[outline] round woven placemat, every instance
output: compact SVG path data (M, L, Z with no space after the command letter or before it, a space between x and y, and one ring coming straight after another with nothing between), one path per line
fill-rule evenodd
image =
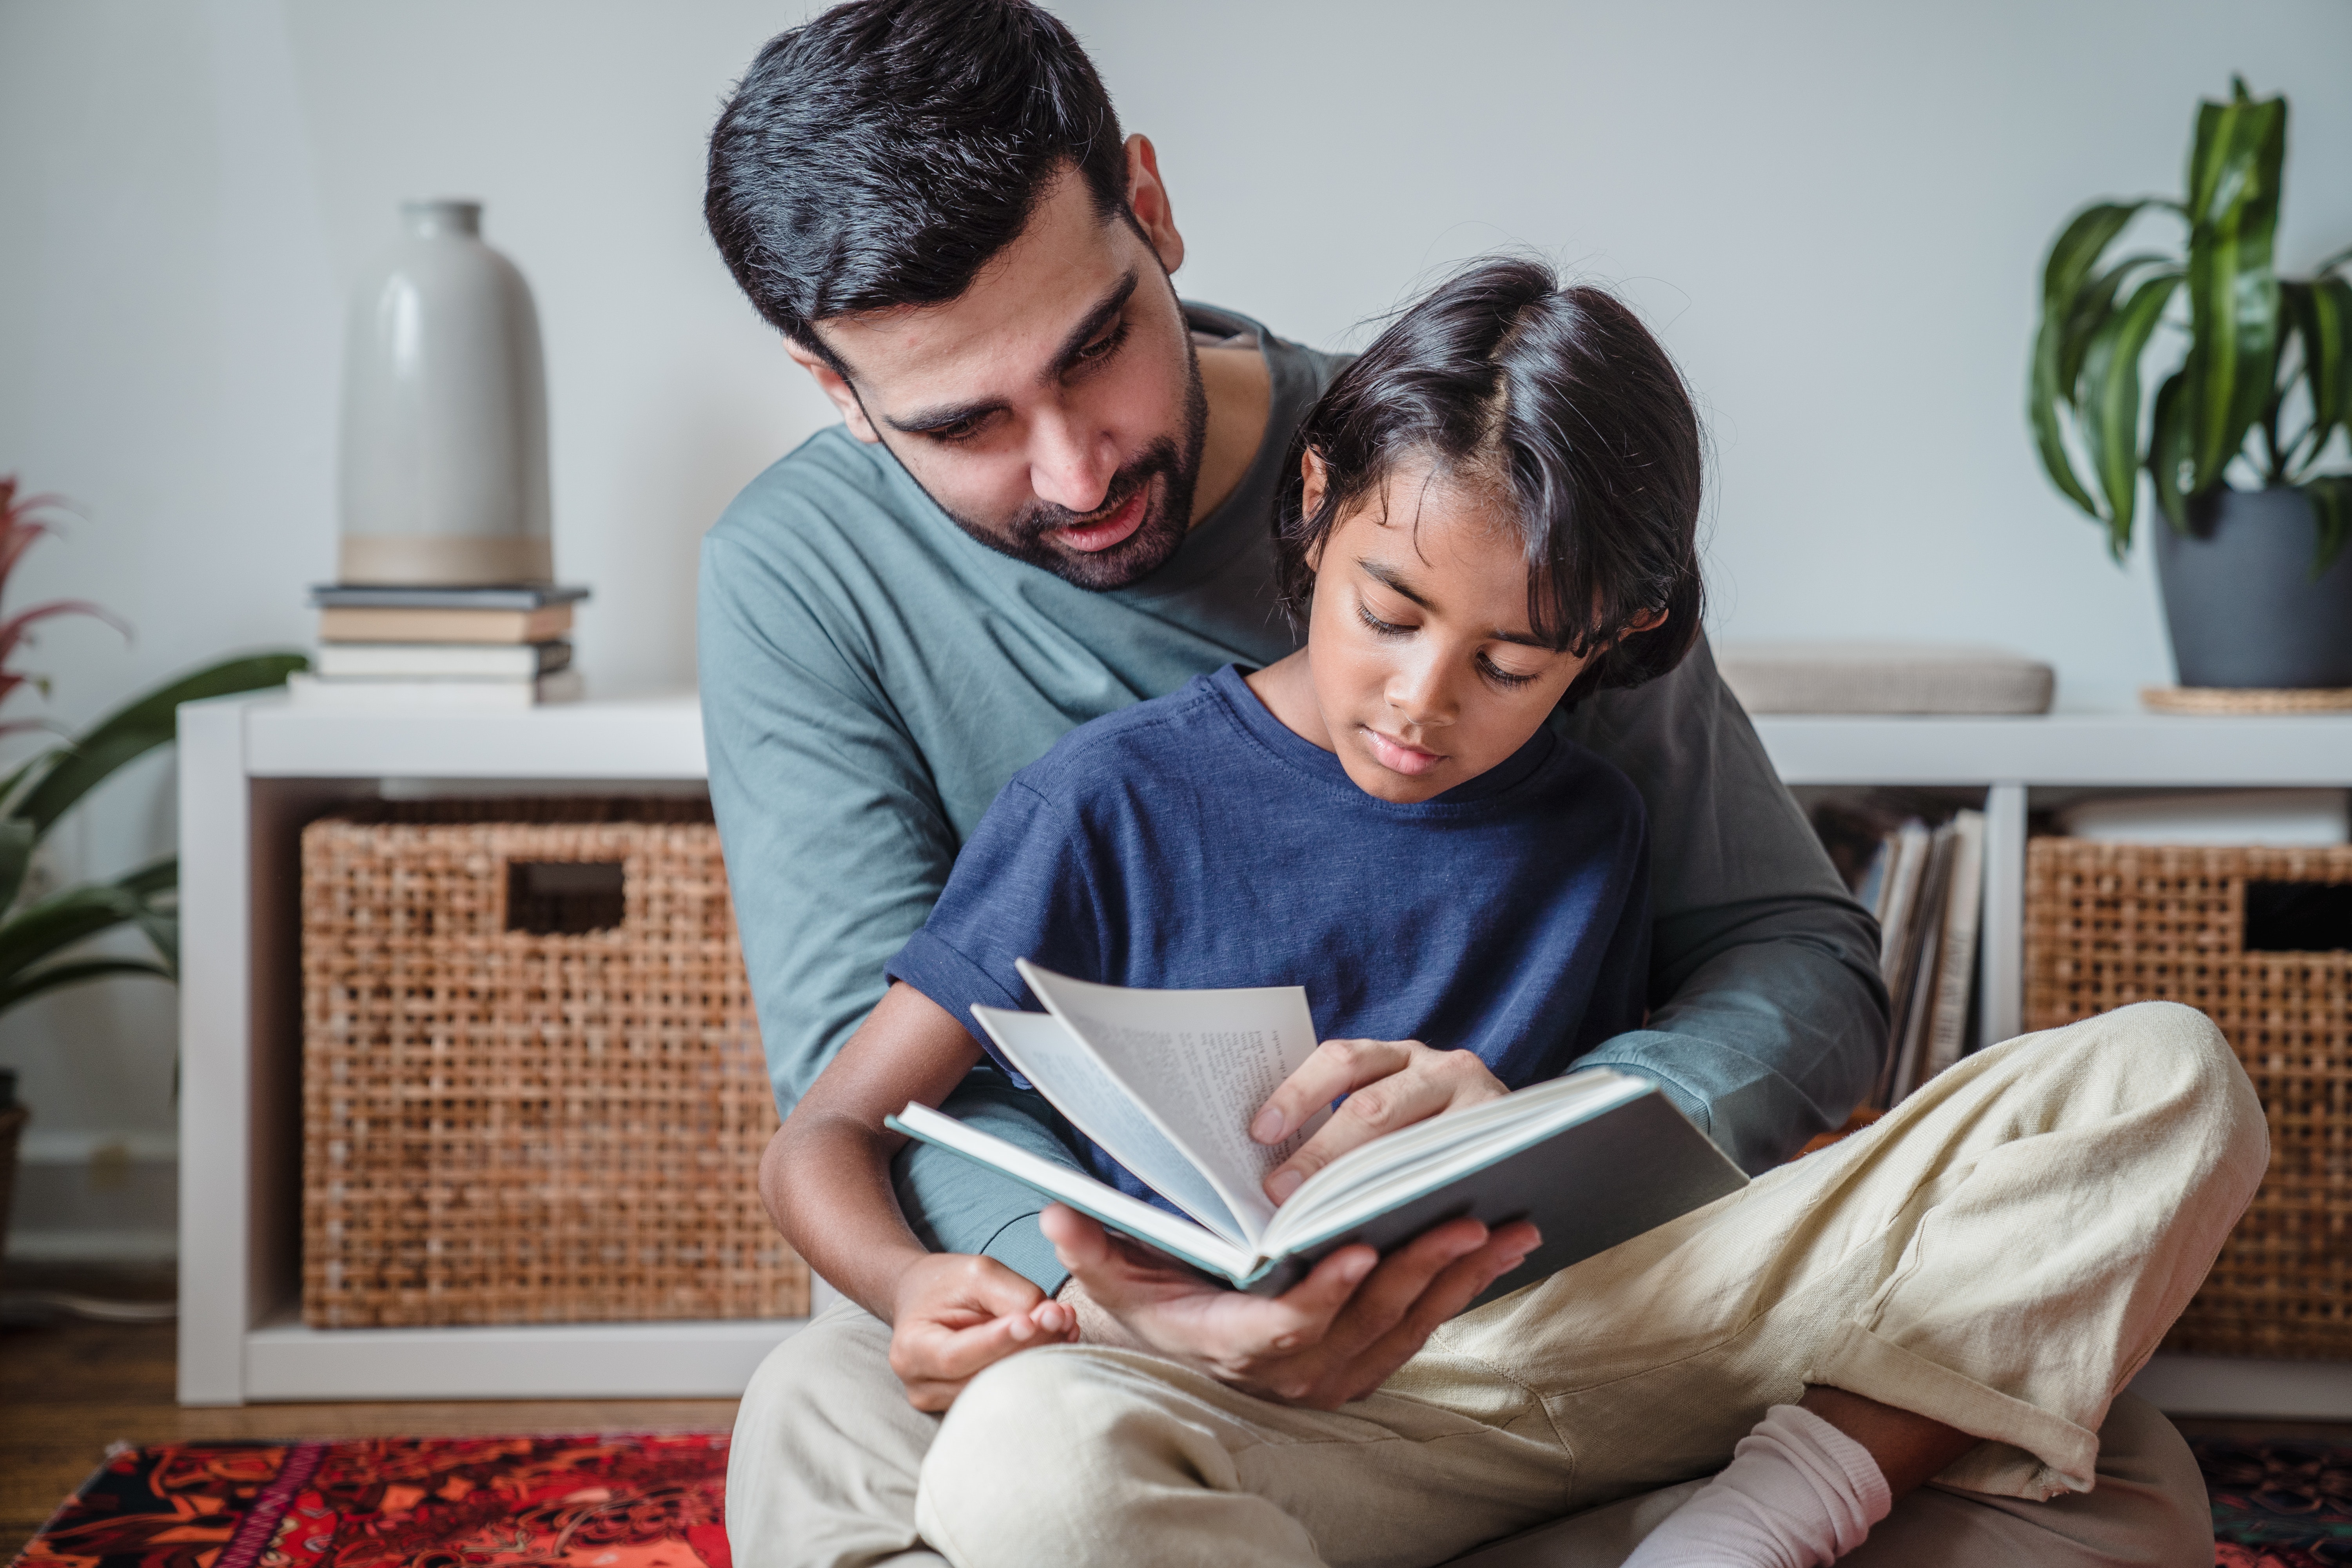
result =
M2242 689L2174 687L2146 687L2141 689L2142 705L2153 711L2195 714L2284 714L2352 711L2352 688L2319 689Z

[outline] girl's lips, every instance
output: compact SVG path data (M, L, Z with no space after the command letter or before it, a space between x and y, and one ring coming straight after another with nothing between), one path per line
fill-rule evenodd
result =
M1406 776L1417 776L1426 773L1444 760L1443 755L1408 745L1368 725L1362 728L1376 759L1382 766Z
M1100 522L1053 530L1053 536L1070 548L1084 553L1098 552L1121 543L1136 531L1143 519L1150 490L1149 486L1141 489Z

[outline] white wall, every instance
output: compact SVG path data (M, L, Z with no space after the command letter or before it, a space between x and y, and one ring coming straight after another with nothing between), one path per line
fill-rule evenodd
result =
M1342 343L1444 264L1498 245L1534 246L1627 289L1662 331L1705 399L1717 452L1711 556L1718 636L1932 636L1999 641L2055 662L2068 705L2119 705L2168 671L2145 554L2122 572L2037 473L2019 412L2040 250L2072 207L2101 194L2177 190L2193 103L2238 71L2294 100L2284 258L2294 267L2352 239L2352 11L2336 0L2081 0L2064 5L1391 3L1066 0L1131 128L1154 136L1192 250L1181 286L1312 342ZM68 592L102 599L138 626L131 646L98 626L58 626L31 661L56 673L55 714L79 723L149 681L232 648L303 640L302 587L332 570L334 402L343 289L413 195L471 195L538 294L550 364L558 568L597 591L580 627L582 667L602 689L690 680L693 542L738 485L828 417L739 299L699 229L701 141L722 93L764 37L808 13L803 1L420 0L371 6L260 0L0 0L0 467L82 502L87 519L24 567L9 603ZM128 981L0 1019L0 1064L22 1067L53 1153L121 1132L163 1150L171 1126L169 992ZM166 766L123 783L59 848L65 874L121 868L169 846Z

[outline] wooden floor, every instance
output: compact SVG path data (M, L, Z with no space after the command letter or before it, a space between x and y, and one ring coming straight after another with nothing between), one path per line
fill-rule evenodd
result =
M301 1404L182 1409L175 1402L175 1330L172 1324L111 1325L58 1320L44 1326L0 1326L0 1561L13 1555L99 1465L110 1444L194 1439L517 1434L611 1431L722 1431L730 1428L736 1405L729 1400ZM167 1273L94 1275L86 1270L34 1270L12 1265L5 1283L10 1290L48 1288L121 1299L170 1299L173 1284Z

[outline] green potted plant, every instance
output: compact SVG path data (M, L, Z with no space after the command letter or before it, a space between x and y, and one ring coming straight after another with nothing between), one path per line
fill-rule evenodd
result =
M2200 105L2183 203L2159 197L2093 203L2070 219L2048 254L2030 381L2029 417L2041 461L2061 492L2103 526L2118 562L2130 543L2142 474L2167 524L2155 530L2156 560L2179 678L2185 687L2352 689L2352 478L2335 437L2352 434L2352 247L2332 256L2305 279L2281 279L2273 263L2289 118L2284 97L2254 100L2237 79L2230 102ZM2165 215L2183 231L2179 244L2111 256L2143 213ZM2174 353L2150 393L2143 387L2142 357L2161 333Z
M272 652L232 658L176 678L113 711L80 735L44 749L0 777L0 1015L46 992L111 975L136 973L177 979L176 858L165 858L111 880L37 891L30 876L36 851L60 817L121 767L174 739L177 707L183 702L278 684L308 662L299 653ZM113 616L85 601L60 599L0 616L0 705L29 687L46 696L47 681L12 668L37 623L60 616L89 615L121 626ZM15 476L0 476L0 601L5 598L7 578L31 544L54 531L44 516L63 503L52 495L20 496ZM14 1075L9 1073L8 1093L0 1099L0 1252L5 1252L7 1209L25 1110L14 1105ZM152 956L131 957L88 953L82 946L92 939L129 925L143 933ZM0 735L55 729L44 719L15 719L0 723Z

